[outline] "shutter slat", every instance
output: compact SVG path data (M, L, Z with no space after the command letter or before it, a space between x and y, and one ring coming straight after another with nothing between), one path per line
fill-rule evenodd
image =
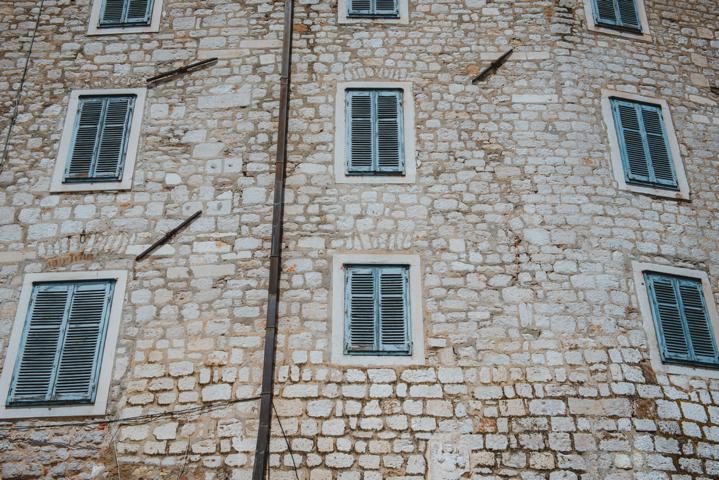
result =
M402 172L401 137L401 98L399 92L379 92L377 96L377 131L378 153L378 170L384 172Z
M129 127L134 97L108 98L101 139L94 172L95 178L105 178L116 179L120 178L129 134Z
M409 352L408 331L407 284L406 268L386 268L379 271L380 299L380 326L382 350L388 351Z
M636 0L617 0L618 12L618 24L627 28L640 30L641 28L636 4Z
M348 92L349 98L349 103L348 108L349 112L350 132L349 139L350 143L349 148L350 155L348 167L348 173L357 172L367 172L371 171L373 164L373 144L372 140L373 136L372 121L372 102L370 92Z
M676 187L677 183L671 158L668 147L667 133L664 127L661 114L661 108L644 105L641 108L643 125L646 133L648 148L649 150L648 155L650 159L655 179L657 183L672 187Z
M57 400L62 398L90 401L94 396L95 377L99 360L104 332L106 314L111 296L111 284L105 282L80 285L76 290L70 311L66 335L56 381L55 392Z
M126 23L136 25L145 25L149 24L151 15L152 0L129 0L126 19Z
M66 169L65 179L86 179L91 177L92 166L94 159L96 147L98 139L99 128L101 123L104 103L102 99L81 99L78 108L78 118L75 129L74 137L71 149L69 164Z
M372 12L371 8L372 6L372 0L350 0L349 5L349 12L348 12L350 16L357 15L370 15Z
M651 276L651 286L653 287L655 312L657 316L657 325L662 334L664 355L668 359L674 359L685 360L689 359L689 349L686 340L680 312L678 300L671 279L660 276Z
M348 350L353 352L370 351L374 350L376 346L375 323L375 287L373 270L364 268L349 268L348 273L348 287L349 313L348 317L349 325L349 335Z
M616 25L618 20L617 12L615 7L614 0L594 0L594 11L596 23L611 25Z
M23 341L14 377L13 385L9 396L11 404L46 401L50 396L50 389L58 352L63 322L65 317L70 293L68 286L54 286L39 285L34 287L32 299L27 318Z
M381 16L399 16L398 0L375 0L375 7L374 14Z
M615 101L615 116L617 123L618 133L622 148L627 180L632 181L646 183L651 182L648 161L644 146L637 106L624 102Z
M104 0L100 23L100 27L118 26L122 24L124 16L125 6L125 0Z
M717 351L714 339L711 330L710 322L706 307L700 282L690 281L685 280L680 282L679 289L687 324L691 345L697 360L710 361L708 362L717 363Z

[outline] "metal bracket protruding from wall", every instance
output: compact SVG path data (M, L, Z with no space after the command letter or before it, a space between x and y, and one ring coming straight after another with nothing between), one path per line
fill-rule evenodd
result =
M513 47L501 56L495 60L488 66L483 69L472 81L472 84L475 84L483 80L505 63L509 57L510 57L514 50Z

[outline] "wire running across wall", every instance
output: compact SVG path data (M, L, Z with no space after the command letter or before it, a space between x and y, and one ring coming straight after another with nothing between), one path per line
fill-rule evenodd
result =
M19 106L24 86L28 70L31 55L39 27L45 0L40 0L39 8L29 47L26 56L22 75L16 96L14 105L8 126L2 154L0 157L0 173L1 173L6 161L12 130L16 122L18 114Z

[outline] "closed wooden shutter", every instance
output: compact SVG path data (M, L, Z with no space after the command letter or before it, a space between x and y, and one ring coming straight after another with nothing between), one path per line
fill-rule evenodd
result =
M99 282L55 283L39 284L34 287L23 336L21 347L12 382L8 405L12 406L32 404L83 403L92 403L94 399L114 284L111 280Z
M373 122L372 99L371 91L349 91L347 95L348 100L347 104L349 133L348 137L349 143L348 149L349 153L348 166L348 173L367 173L372 172L374 163L373 161L374 155L373 139L375 135Z
M347 112L347 174L378 174L391 175L404 173L403 142L403 121L402 92L398 90L348 90L346 106Z
M393 18L399 16L398 0L349 0L348 5L348 16L352 17L354 16L363 17L361 16L387 17Z
M651 185L669 189L677 189L678 185L670 152L667 132L663 122L661 107L657 106L616 99L611 99L613 111L627 182L631 183Z
M397 173L403 171L401 118L402 116L401 93L397 91L378 91L376 97L377 149L377 171L385 173Z
M346 331L347 335L347 350L353 352L371 352L375 350L377 342L375 304L375 290L374 273L371 268L356 267L347 269L347 291L346 295L347 317Z
M127 10L126 23L134 25L146 25L150 23L153 0L128 0L128 6Z
M64 183L107 181L118 180L122 177L135 96L111 96L107 97L85 97L80 99L69 159L64 176Z
M652 307L662 357L666 361L672 361L718 365L719 361L714 334L712 330L708 312L700 280L684 278L655 273L646 273L645 278Z
M346 270L345 315L345 352L351 354L402 355L411 354L409 314L408 272L406 267L398 266L347 266Z
M636 0L594 0L594 16L596 24L614 28L618 28L630 31L636 31L641 32L641 23L640 23Z
M409 315L409 308L408 275L407 269L402 267L389 267L378 270L379 282L379 296L380 310L379 314L381 342L380 350L388 352L410 353L410 346L408 333L409 327L408 321Z
M100 27L106 27L121 26L125 15L126 0L104 0L102 5Z
M116 27L118 28L127 27L149 25L151 21L153 0L104 0L101 12L99 28L109 28Z
M395 17L399 16L399 11L398 6L399 0L375 0L375 9L374 13L379 16Z

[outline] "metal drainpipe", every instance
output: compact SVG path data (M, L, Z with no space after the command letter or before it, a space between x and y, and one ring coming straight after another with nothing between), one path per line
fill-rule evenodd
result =
M260 419L253 471L252 480L263 480L268 465L274 380L278 311L280 287L284 205L287 156L288 118L290 88L292 41L294 9L294 0L285 0L284 25L281 74L278 137L275 171L273 214L267 313L260 411Z

